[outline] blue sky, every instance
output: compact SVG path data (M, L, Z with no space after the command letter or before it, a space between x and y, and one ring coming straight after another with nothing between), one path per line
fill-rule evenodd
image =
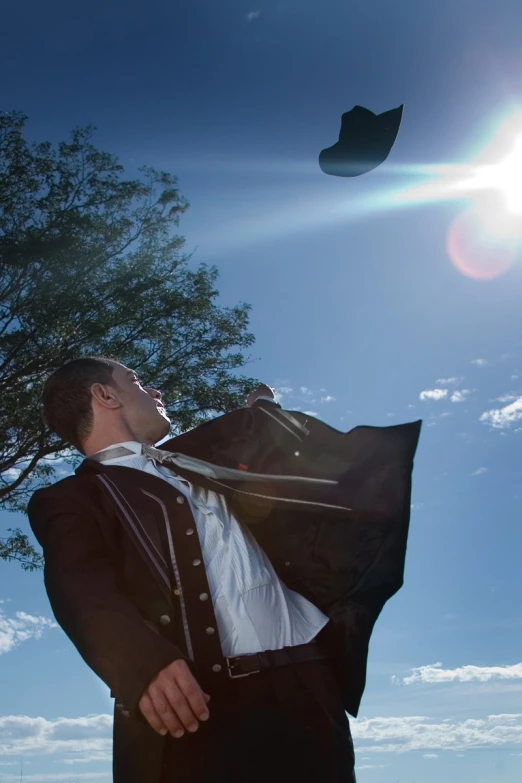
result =
M4 109L23 109L30 117L29 134L35 139L61 140L74 125L98 125L97 144L118 154L130 174L143 162L175 172L191 207L180 228L196 261L219 265L222 303L250 302L256 342L247 371L278 387L283 406L310 411L343 431L361 423L384 425L423 417L425 424L416 462L411 530L404 587L386 606L372 638L368 683L359 719L353 723L360 783L519 783L522 775L522 619L520 612L522 531L519 471L522 436L522 255L503 276L483 282L461 274L449 260L447 230L466 205L458 200L399 204L393 193L421 185L441 165L470 161L491 138L504 117L522 105L521 7L518 0L442 0L438 3L325 0L224 0L65 3L28 1L3 7L0 55ZM110 783L111 705L107 690L86 667L53 620L40 577L5 564L0 569L0 782L19 781L21 759L26 782L91 781ZM341 113L359 103L379 113L405 103L402 127L388 163L361 179L345 180L324 176L316 162L319 150L336 142ZM22 517L2 514L2 525L27 525Z

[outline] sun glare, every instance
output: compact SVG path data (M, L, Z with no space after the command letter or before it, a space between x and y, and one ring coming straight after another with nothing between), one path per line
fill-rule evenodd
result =
M500 126L495 136L475 160L462 164L448 164L433 166L433 176L427 181L396 193L395 200L403 204L471 198L481 199L483 195L501 197L504 209L512 215L522 214L522 110L508 117Z
M497 164L478 167L470 182L470 186L479 189L485 188L490 189L496 189L503 195L507 207L510 211L522 214L522 133L515 141L513 148L506 158Z

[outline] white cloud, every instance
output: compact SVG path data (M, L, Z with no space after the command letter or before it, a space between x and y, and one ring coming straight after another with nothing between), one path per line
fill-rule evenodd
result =
M391 766L390 764L361 764L363 765L358 765L355 767L356 771L371 769L382 769Z
M451 718L437 722L433 719L422 716L359 718L352 721L352 731L359 753L372 752L394 752L464 750L475 748L496 748L504 746L522 746L522 714L505 714L503 715L490 715L482 719L455 720Z
M478 358L471 361L471 365L472 364L478 367L483 367L487 365L487 360L482 358Z
M251 22L257 18L258 18L260 14L260 10L256 10L258 11L253 11L249 12L246 16L246 21Z
M479 681L484 682L501 679L522 679L522 663L504 666L484 666L466 665L453 669L444 669L441 662L412 669L412 674L402 679L403 685L409 685L417 683L439 683Z
M305 386L301 386L300 388L300 392L305 395L312 395L313 393L309 388Z
M507 429L517 422L522 418L522 397L518 397L515 401L499 409L492 409L481 414L480 421L487 423L494 429Z
M462 380L462 378L454 377L451 377L447 378L440 378L435 381L439 385L452 385L458 383Z
M40 639L45 630L58 627L54 621L48 618L40 616L33 616L23 612L16 612L13 617L6 616L5 611L0 608L0 655L9 652L23 642L29 639Z
M430 753L424 753L422 757L426 759L436 759L439 757L438 754Z
M518 395L510 393L509 393L504 394L497 397L490 401L495 402L499 402L505 404L515 401L518 397Z
M2 471L2 477L9 483L14 482L20 475L23 469L19 468L12 467Z
M327 403L333 401L337 400L336 399L335 397L330 395L326 395L326 396L321 398L321 403Z
M19 774L13 775L2 776L2 783L20 783L20 779L25 783L58 783L62 781L69 783L74 780L74 783L80 783L83 781L95 780L110 783L111 777L109 773L105 772L97 772L83 773L79 775L76 774L72 779L70 773L51 773L27 774L24 770L22 779Z
M485 474L487 471L488 473L488 468L486 467L478 467L472 474L473 476L477 476Z
M95 762L106 762L112 760L112 754L109 750L101 751L88 750L90 751L84 755L76 755L70 758L65 758L55 759L56 763L62 763L66 765L85 764L89 764Z
M274 397L275 401L279 404L283 404L283 400L287 395L291 395L293 391L292 387L285 385L278 386L276 384L273 388L275 389L274 393Z
M432 400L436 401L444 399L448 396L448 391L449 390L445 389L436 388L432 390L425 390L420 393L419 398L421 401Z
M0 717L0 757L34 754L46 754L66 753L83 754L93 760L92 756L96 755L96 760L110 761L112 750L112 732L113 716L106 714L75 718L58 718L54 720L48 720L42 717L33 717L21 715Z
M353 735L362 761L371 761L363 757L364 753L423 751L429 758L441 751L462 751L475 748L509 747L513 753L522 747L522 714L492 714L480 719L457 720L453 718L435 719L424 716L361 717L351 721ZM10 758L34 755L66 755L66 759L56 758L56 762L97 761L110 762L112 750L112 715L100 714L77 718L59 718L54 720L20 715L0 717L0 756L6 761ZM71 772L44 776L23 776L33 783L50 783L71 779ZM105 773L73 773L74 780L100 780ZM382 768L386 765L364 764L358 768ZM13 777L13 783L18 783L18 778Z
M457 390L452 393L450 400L453 403L457 403L464 402L469 394L470 394L470 390L466 389Z

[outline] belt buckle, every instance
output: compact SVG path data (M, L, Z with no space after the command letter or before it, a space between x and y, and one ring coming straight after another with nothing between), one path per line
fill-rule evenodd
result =
M228 674L230 679L238 679L248 677L254 674L260 673L262 669L257 669L252 671L241 674L234 674L233 671L234 666L233 661L237 658L244 656L234 656L232 657L227 657L226 661L227 665Z

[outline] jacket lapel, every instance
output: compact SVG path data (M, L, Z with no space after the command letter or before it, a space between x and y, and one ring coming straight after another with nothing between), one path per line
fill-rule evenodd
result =
M134 468L103 465L87 458L76 470L77 475L91 474L131 540L137 549L162 592L170 602L172 588L167 556L167 545L165 533L165 521L158 516L159 505L151 501L151 496L160 498L165 505L171 504L173 488L166 482L161 479Z

